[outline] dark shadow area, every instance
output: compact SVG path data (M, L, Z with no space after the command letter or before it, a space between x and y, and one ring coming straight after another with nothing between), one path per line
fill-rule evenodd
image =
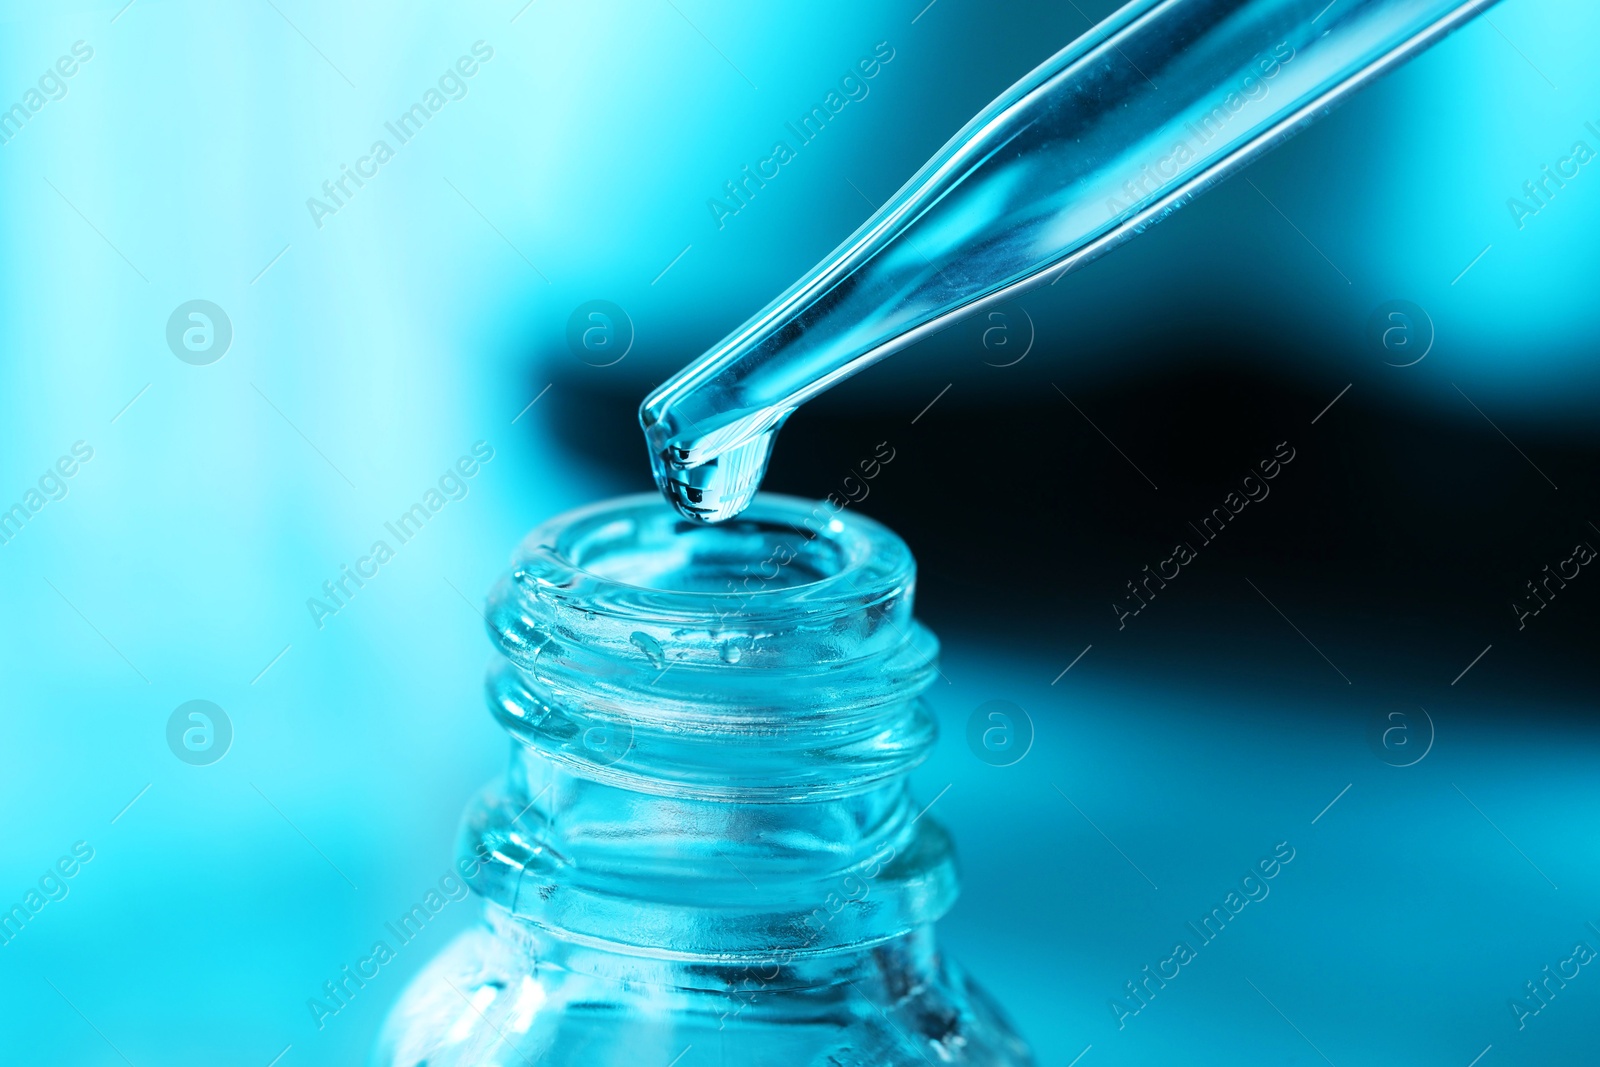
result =
M1594 654L1600 566L1581 564L1580 543L1600 548L1600 509L1594 508L1600 442L1533 422L1489 421L1463 401L1455 418L1440 404L1413 403L1418 392L1452 389L1442 371L1395 385L1388 368L1356 368L1348 392L1268 373L1235 346L1226 353L1189 348L1154 361L1183 368L1155 376L1098 378L1062 391L1063 357L1043 351L1009 371L1028 381L1002 398L965 396L960 379L930 407L935 390L886 392L869 372L794 415L782 433L766 487L814 499L830 494L901 533L919 559L919 615L947 639L996 641L1065 665L1089 644L1096 648L1083 668L1165 674L1172 680L1249 676L1338 689L1381 682L1386 698L1447 693L1464 667L1476 688L1591 706L1600 668ZM573 373L555 424L569 447L643 488L649 478L633 412L639 397L595 390Z

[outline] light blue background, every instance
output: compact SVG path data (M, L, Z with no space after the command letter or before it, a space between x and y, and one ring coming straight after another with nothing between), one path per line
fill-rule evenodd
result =
M474 608L524 531L559 510L644 485L644 454L631 478L561 448L546 420L578 379L641 393L739 321L844 236L870 210L844 179L881 201L975 109L1088 25L1072 5L587 3L216 3L6 4L0 18L0 102L10 103L78 39L95 55L0 153L0 503L9 505L79 439L95 455L1 552L0 903L10 903L77 840L93 844L94 858L0 955L0 1060L19 1063L252 1064L359 1063L402 983L472 915L457 904L320 1033L304 1002L439 878L467 795L502 769L505 747L478 694L488 648ZM941 935L1008 1007L1048 1064L1167 1062L1313 1063L1425 1064L1551 1063L1593 1048L1600 979L1587 971L1520 1035L1504 1003L1600 922L1597 838L1594 748L1531 729L1509 750L1500 735L1459 728L1424 765L1397 772L1314 716L1304 689L1218 681L1214 691L1083 666L1050 686L1066 657L983 620L946 638L945 744L916 780L964 849L968 892ZM1600 119L1599 16L1589 4L1510 1L1252 169L1250 175L1353 281L1347 285L1245 185L1230 182L1100 267L1038 316L1093 346L1141 336L1150 302L1184 298L1286 335L1344 327L1380 299L1403 295L1452 323L1466 390L1578 424L1592 383L1600 163L1518 231L1504 201ZM1272 891L1121 1033L1105 1003L1281 839L1300 850ZM897 49L870 92L720 232L704 202L880 39ZM345 208L316 228L304 203L480 38L495 57ZM495 459L322 630L304 604L480 439ZM977 763L961 744L967 710L998 695L1032 708L1040 736L1027 761L1002 771ZM614 370L577 365L562 340L569 311L592 297L618 301L638 327L638 349ZM223 762L195 769L166 750L167 715L196 697L225 707L236 734ZM225 358L201 368L177 360L163 338L173 308L198 297L225 307L235 334ZM924 399L911 365L884 388ZM1309 821L1347 782L1351 791L1314 826ZM1053 781L1105 832L1062 803Z

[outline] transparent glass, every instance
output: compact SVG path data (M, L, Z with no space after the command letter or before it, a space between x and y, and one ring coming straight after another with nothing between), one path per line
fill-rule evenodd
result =
M1059 276L1148 228L1381 73L1422 50L1497 0L1134 0L1016 83L975 117L849 238L778 298L653 392L639 409L657 485L685 516L716 523L741 512L761 484L778 430L797 407L850 375L961 318Z
M958 892L949 838L913 801L905 778L935 743L935 722L920 696L936 675L937 640L912 618L916 567L904 542L876 522L792 498L763 495L740 520L711 527L680 518L653 494L610 501L561 516L530 533L489 598L488 627L499 650L486 681L490 708L514 739L509 773L468 808L459 845L486 916L426 968L394 1007L373 1062L384 1067L455 1067L522 1064L638 1067L715 1062L778 1067L893 1067L934 1063L1010 1067L1034 1062L999 1011L935 946L932 926Z

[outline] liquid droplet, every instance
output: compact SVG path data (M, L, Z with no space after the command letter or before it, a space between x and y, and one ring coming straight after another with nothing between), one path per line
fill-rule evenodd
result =
M742 657L742 651L739 645L733 641L729 641L722 644L719 649L720 658L725 662L731 664L737 664Z
M659 642L649 635L640 631L636 631L630 635L630 642L642 652L653 667L659 670L666 667L666 658L663 648Z
M675 509L685 516L702 522L713 523L733 518L750 506L764 476L776 437L775 428L722 453L715 458L697 465L684 466L673 463L667 455L657 454L652 463L658 486Z

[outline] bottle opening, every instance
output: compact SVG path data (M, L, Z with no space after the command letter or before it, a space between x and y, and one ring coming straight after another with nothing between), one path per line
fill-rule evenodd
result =
M821 520L817 530L767 518L744 518L713 526L686 519L662 507L575 531L564 551L575 567L594 576L637 587L662 591L724 593L754 576L766 589L790 589L813 584L838 575L851 565L849 545L839 538L845 527L837 518Z
M903 541L883 525L825 502L765 494L740 518L711 526L681 517L652 494L638 494L568 512L532 531L513 560L517 578L535 598L581 618L573 624L585 630L601 618L626 619L634 630L651 623L671 628L680 640L686 630L743 628L769 632L805 620L855 616L893 604L896 624L908 620L916 565Z

